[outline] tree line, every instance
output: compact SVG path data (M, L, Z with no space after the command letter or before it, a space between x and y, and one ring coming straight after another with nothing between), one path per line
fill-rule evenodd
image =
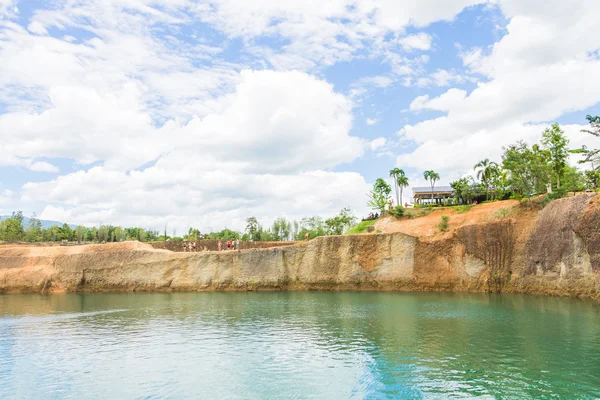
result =
M26 225L24 222L24 217L22 211L12 212L11 218L0 219L0 241L52 242L59 242L63 241L84 243L82 242L94 242L98 243L107 242L118 242L127 240L150 241L160 240L161 238L156 230L148 230L141 228L123 228L119 226L105 225L90 228L79 225L74 229L66 223L61 226L57 225L47 228L42 227L41 221L35 215L30 218Z
M319 216L315 216L304 218L299 221L287 219L283 217L278 218L269 226L265 227L254 217L246 218L246 227L244 231L238 231L227 228L215 232L203 233L198 228L190 227L187 233L181 236L167 235L166 227L161 235L158 230L138 228L124 228L120 226L106 225L90 228L80 225L74 229L66 223L61 226L56 225L48 228L43 228L41 222L34 214L25 225L22 211L13 212L11 217L0 220L0 241L51 242L62 242L95 243L118 242L129 240L136 240L141 242L154 241L173 241L218 239L225 240L280 241L303 240L307 235L311 238L329 235L340 235L356 224L356 218L350 208L343 208L338 215L325 219Z
M540 142L530 146L522 140L503 148L501 161L480 160L474 167L474 175L469 175L451 182L450 186L454 189L454 199L449 199L449 204L470 204L476 201L482 201L529 198L536 194L549 193L550 199L564 197L568 191L582 191L588 189L596 190L600 181L600 149L589 149L585 146L580 149L569 149L569 142L559 124L555 123L544 131ZM378 177L368 195L367 207L383 213L390 202L392 187L384 179ZM396 194L396 206L388 210L394 215L402 215L402 190L410 184L403 169L395 168L390 171ZM581 131L600 138L600 117L587 115L587 120L592 128ZM568 164L569 154L583 154L580 164L591 164L590 168L582 170ZM440 175L431 169L423 173L424 178L428 181L433 192L436 184L440 179Z

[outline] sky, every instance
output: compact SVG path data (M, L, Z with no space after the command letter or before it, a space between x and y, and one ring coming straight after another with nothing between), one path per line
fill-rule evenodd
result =
M85 225L114 224L185 232L191 225L205 232L227 228L244 229L246 217L255 216L266 226L276 217L332 216L348 205L359 217L368 214L366 193L378 177L389 179L389 169L403 168L413 186L426 186L422 171L433 169L441 175L440 186L471 173L475 164L486 157L500 162L503 147L521 139L534 144L548 125L559 121L575 149L583 144L596 148L598 139L583 133L586 114L600 115L600 8L595 0L122 0L0 0L0 216L18 210L47 219ZM410 187L401 201L410 201Z

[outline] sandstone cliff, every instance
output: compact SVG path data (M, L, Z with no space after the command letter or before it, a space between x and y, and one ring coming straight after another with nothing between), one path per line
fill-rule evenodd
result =
M324 237L307 242L281 247L235 251L190 253L174 252L135 242L69 247L0 246L0 292L112 291L121 290L294 290L315 289L338 290L443 290L500 291L579 296L600 300L600 210L597 197L582 195L555 201L542 210L508 218L483 220L458 227L449 233L431 237L418 237L399 232L395 233Z

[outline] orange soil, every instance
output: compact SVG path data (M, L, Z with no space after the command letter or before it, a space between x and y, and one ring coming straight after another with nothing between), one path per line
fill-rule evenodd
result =
M400 232L422 238L430 238L451 235L454 230L463 226L480 223L490 222L499 219L496 215L499 209L504 208L510 210L520 203L515 200L501 201L477 205L462 214L451 208L436 209L428 215L413 218L405 217L398 219L391 217L385 217L377 221L375 225L375 231L386 233ZM443 215L449 216L449 231L444 234L438 227Z

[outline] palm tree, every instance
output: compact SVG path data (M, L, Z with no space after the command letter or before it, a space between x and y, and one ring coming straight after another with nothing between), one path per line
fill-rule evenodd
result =
M401 169L397 168L393 168L395 169L390 170L389 175L393 178L394 182L395 191L396 195L397 205L400 205L398 194L398 184L397 179L402 176L405 176L405 172Z
M477 172L477 178L481 180L481 182L485 185L486 189L486 200L489 200L489 192L490 182L497 173L498 173L499 169L498 164L494 162L490 162L490 160L486 158L475 165L474 168Z
M403 197L403 188L408 186L409 185L409 181L407 177L404 175L400 175L402 176L397 177L396 181L397 185L400 187L400 199L404 198ZM402 205L400 204L399 204L397 205Z
M428 170L424 172L424 178L429 180L430 182L431 187L432 191L431 195L432 205L433 203L434 197L434 193L433 193L435 182L439 180L440 179L440 175L434 171L432 170Z

